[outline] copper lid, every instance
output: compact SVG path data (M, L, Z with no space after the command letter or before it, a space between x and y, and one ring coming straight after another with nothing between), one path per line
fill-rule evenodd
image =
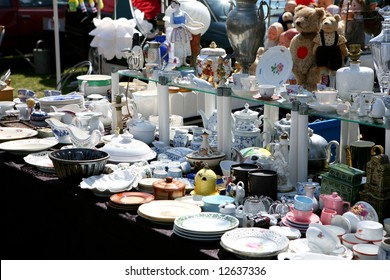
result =
M166 191L174 191L181 190L185 189L185 183L181 182L183 181L175 180L171 177L167 177L167 178L153 182L153 187L159 189Z

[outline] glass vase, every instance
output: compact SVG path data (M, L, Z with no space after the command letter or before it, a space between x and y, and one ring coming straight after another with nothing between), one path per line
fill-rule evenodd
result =
M384 94L389 94L390 70L390 6L386 6L386 7L379 9L378 13L383 16L384 20L382 23L382 29L380 34L369 41L373 59L376 74L381 93Z

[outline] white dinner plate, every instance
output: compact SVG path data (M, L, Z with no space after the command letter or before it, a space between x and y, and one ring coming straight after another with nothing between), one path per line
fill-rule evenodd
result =
M282 46L274 46L266 51L262 56L256 68L256 76L258 84L271 84L276 86L280 86L285 84L291 74L293 63L290 51L286 47Z
M154 222L167 223L173 223L176 218L185 215L193 214L202 212L199 206L184 202L173 200L155 200L148 203L141 205L138 209L138 214L144 218L148 219Z
M58 140L52 139L23 139L21 140L15 140L4 142L0 144L0 149L8 152L12 154L25 156L31 153L36 152L47 150L52 147L58 144Z
M29 164L36 167L38 170L49 173L55 173L55 171L52 160L49 157L49 153L50 155L51 151L44 151L42 152L32 153L24 157L24 161Z
M238 256L244 258L266 258L274 256L284 251L286 251L289 245L289 239L285 236L271 230L254 227L249 228L238 228L228 231L222 235L220 244L225 249L234 253Z
M7 127L0 127L0 142L21 139L25 138L29 138L37 135L39 133L35 130L27 128Z
M174 221L175 226L183 232L201 234L221 234L227 231L238 227L239 223L238 219L232 216L224 214L212 212L203 212L200 213L182 216L178 218Z

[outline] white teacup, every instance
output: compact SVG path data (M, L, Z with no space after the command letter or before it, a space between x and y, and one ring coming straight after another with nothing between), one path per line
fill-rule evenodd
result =
M379 241L383 239L383 226L381 223L373 221L368 220L364 220L357 223L357 229L355 235L359 239L372 242Z
M306 232L306 237L308 241L308 245L311 251L316 253L329 254L334 254L335 252L342 253L342 250L346 250L341 245L340 241L337 235L329 229L322 225L315 223L311 223L308 228Z
M259 85L259 93L262 98L269 99L274 95L276 87L275 85L270 85L262 84L264 85Z
M314 93L317 100L319 104L324 105L331 105L336 103L338 92L337 90L324 90L320 91L315 91Z
M233 75L232 73L232 78L234 87L237 88L243 88L242 81L241 83L241 78L248 77L249 77L249 74L241 73L234 73Z

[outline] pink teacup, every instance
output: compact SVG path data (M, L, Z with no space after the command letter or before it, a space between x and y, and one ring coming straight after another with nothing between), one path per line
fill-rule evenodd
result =
M331 221L333 217L337 215L337 211L332 209L327 208L323 208L321 212L320 220L323 225L331 225Z
M312 215L313 211L312 209L307 211L301 210L300 210L293 208L292 210L294 217L297 221L304 222L310 222L310 219Z

